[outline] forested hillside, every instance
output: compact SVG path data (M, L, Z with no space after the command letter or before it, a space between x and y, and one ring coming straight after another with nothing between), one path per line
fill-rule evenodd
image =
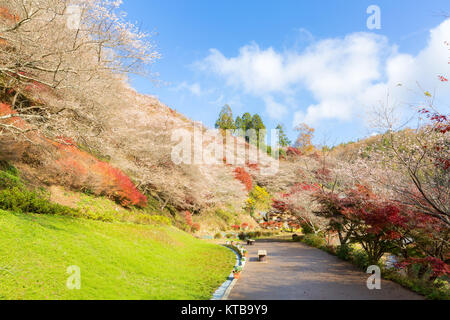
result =
M336 146L318 146L313 144L314 129L304 123L297 126L298 139L292 143L278 124L278 137L272 143L256 137L267 129L260 114L233 115L231 106L226 105L220 113L214 130L184 116L154 97L139 93L130 86L131 75L142 74L161 58L150 34L143 33L116 11L120 2L101 0L77 0L72 3L82 9L78 20L71 22L67 2L55 0L0 0L0 234L0 279L0 299L82 298L89 299L116 298L126 291L126 297L148 299L180 298L207 299L231 270L235 257L223 248L195 239L191 235L208 240L239 237L244 239L283 232L365 268L375 265L386 267L387 257L396 259L390 277L432 298L448 298L450 215L450 118L444 107L436 104L433 94L427 91L419 92L423 103L412 106L412 120L405 126L397 126L394 108L383 106L374 113L373 120L378 134L360 141ZM63 291L62 286L36 286L35 281L45 281L36 272L27 280L18 280L13 276L38 264L56 268L49 253L57 255L58 268L65 263L60 256L73 249L70 262L86 267L113 251L111 270L97 270L88 275L89 294L78 296ZM100 274L109 271L123 288L120 294ZM208 278L195 288L191 285L207 274L205 263L211 268ZM180 278L181 265L188 266L189 279ZM167 287L147 289L164 278ZM79 247L74 249L70 243L80 234ZM448 85L448 79L440 74L439 81ZM137 285L130 290L124 278ZM13 290L28 285L31 289ZM118 270L123 263L127 271ZM59 269L55 277L63 278ZM144 74L154 81L155 75Z

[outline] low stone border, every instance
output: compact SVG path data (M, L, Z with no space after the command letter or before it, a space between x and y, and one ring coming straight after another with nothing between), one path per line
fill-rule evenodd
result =
M234 275L233 272L232 272L225 282L219 287L213 295L213 298L210 300L227 300L229 295L231 292L238 279L234 279ZM236 256L236 262L235 267L241 266L244 268L246 264L242 262L242 260L241 256L235 249L230 247L231 246L222 245L225 247L234 252Z

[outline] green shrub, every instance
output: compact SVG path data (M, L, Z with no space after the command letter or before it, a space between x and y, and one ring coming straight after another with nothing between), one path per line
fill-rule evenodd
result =
M450 300L450 294L449 290L444 286L440 286L436 282L432 283L415 278L411 278L403 275L392 269L388 269L383 271L383 277L388 280L391 280L424 296L428 299L433 300Z
M321 248L325 246L326 244L326 242L324 238L320 236L313 234L306 234L303 238L303 242L308 245L317 248Z
M53 203L34 192L16 187L10 189L0 190L0 209L25 213L30 213L54 215L78 215L77 211L68 207Z
M353 251L351 247L347 245L341 245L337 247L336 253L337 257L343 260L347 261L351 260L352 256L352 251Z
M352 254L352 260L355 265L364 270L366 270L369 266L370 265L368 256L366 252L362 250L354 250Z
M262 232L260 231L250 231L252 232L248 232L247 234L250 239L253 239L258 238L262 236Z
M23 188L23 185L19 177L5 171L0 171L0 190L5 189L10 189L15 187L19 188Z
M240 232L242 233L239 233L238 237L240 240L244 240L243 241L248 239L249 238L250 238L248 234L244 232Z
M222 239L222 237L223 237L221 233L216 233L214 237L214 239Z
M313 228L308 224L305 223L301 225L302 230L303 234L307 235L309 234L313 234L315 233Z
M79 215L78 211L62 205L52 203L42 195L36 192L28 190L21 181L18 170L14 167L5 162L0 162L0 209L18 212L54 215Z
M326 246L322 247L323 250L332 255L336 255L336 247L332 245L324 245Z
M225 209L217 209L215 212L216 216L217 216L228 224L229 224L233 221L234 217L234 215L233 214L229 212L224 210Z
M19 175L19 171L12 165L5 161L0 161L0 171L2 171L14 176L18 177Z

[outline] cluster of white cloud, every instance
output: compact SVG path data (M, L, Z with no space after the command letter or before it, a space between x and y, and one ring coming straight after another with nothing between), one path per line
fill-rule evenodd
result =
M204 92L201 87L199 83L196 83L190 84L186 82L183 82L177 86L172 89L175 91L181 91L186 90L190 92L192 94L197 96L201 96Z
M324 119L352 120L357 115L385 100L389 91L391 99L397 99L399 103L407 101L412 89L418 89L417 82L431 91L437 87L437 75L449 75L449 48L443 43L450 40L450 19L448 19L431 31L427 46L415 56L398 52L398 47L389 43L387 37L370 33L354 33L342 38L327 39L313 42L304 52L288 51L278 52L272 48L262 49L254 43L241 47L238 56L228 58L216 49L211 49L209 55L196 65L203 70L212 72L224 79L227 85L243 92L260 98L265 102L268 115L276 120L282 118L290 112L295 113L294 124L304 122L314 125ZM315 102L308 106L293 105L292 101L306 90ZM450 90L441 92L441 98L450 98Z

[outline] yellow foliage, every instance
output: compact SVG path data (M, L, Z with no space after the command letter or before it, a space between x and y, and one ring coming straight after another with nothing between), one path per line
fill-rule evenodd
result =
M262 211L267 210L270 208L271 202L271 197L270 195L265 188L257 186L255 186L253 190L250 192L249 197L246 202L246 210L253 212L256 210L260 210Z

